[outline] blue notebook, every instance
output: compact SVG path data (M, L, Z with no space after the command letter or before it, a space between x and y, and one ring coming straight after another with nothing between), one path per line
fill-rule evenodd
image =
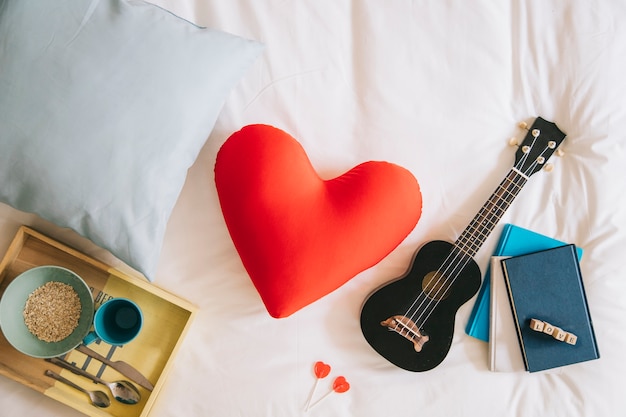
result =
M501 235L499 241L493 254L495 256L517 256L565 245L566 243L532 231L510 224L505 224ZM471 336L487 342L489 341L490 305L490 271L488 267L476 300L470 315L466 328L466 333ZM582 249L577 249L578 259L582 256Z
M559 247L505 259L501 261L519 341L526 368L531 373L599 358L599 353L588 306L575 245L566 245ZM576 340L569 343L557 339L558 332L564 339L567 332L575 335ZM531 327L532 318L542 323L537 330ZM543 323L549 323L547 333L541 330Z

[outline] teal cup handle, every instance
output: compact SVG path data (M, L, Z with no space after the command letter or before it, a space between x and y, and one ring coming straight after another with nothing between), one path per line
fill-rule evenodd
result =
M137 304L126 298L113 298L100 306L96 311L94 315L94 330L86 335L83 339L83 343L87 345L97 340L101 340L111 345L121 346L130 342L139 334L143 325L143 315L141 310Z
M98 340L99 338L95 332L96 331L90 331L83 339L83 344L87 345L92 343Z

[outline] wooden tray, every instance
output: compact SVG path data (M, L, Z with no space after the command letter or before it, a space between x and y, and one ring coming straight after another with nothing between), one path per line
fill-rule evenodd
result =
M193 305L144 280L127 275L31 229L23 226L19 230L0 264L0 298L10 282L21 273L33 267L44 265L55 265L67 268L81 276L90 287L97 307L105 301L113 297L126 297L132 299L141 307L144 317L144 325L137 339L122 347L113 347L104 343L93 343L89 347L106 357L127 362L141 372L155 387L150 391L136 384L143 398L135 405L122 404L112 399L110 407L101 409L91 405L86 395L44 375L45 369L51 369L90 391L96 389L110 394L105 386L97 385L85 378L64 370L43 360L25 355L14 349L0 332L0 374L12 379L61 402L90 416L109 416L132 417L148 415L163 384L174 357L190 325L196 309ZM108 381L128 379L116 371L77 351L71 351L65 359Z

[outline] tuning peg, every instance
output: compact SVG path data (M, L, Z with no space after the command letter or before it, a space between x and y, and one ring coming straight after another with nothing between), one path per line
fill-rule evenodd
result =
M551 172L554 168L553 164L551 163L549 163L545 165L543 169L547 172Z
M509 146L518 146L518 142L517 138L513 137L510 137L508 141Z
M528 130L528 124L525 122L520 122L519 121L518 126L523 129Z
M559 157L561 157L565 155L565 152L560 148L559 148L555 151L555 155Z

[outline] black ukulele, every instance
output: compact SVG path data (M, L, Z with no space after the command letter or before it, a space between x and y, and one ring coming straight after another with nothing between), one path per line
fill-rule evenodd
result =
M555 124L537 117L515 155L515 165L454 244L443 241L432 241L422 246L415 254L411 266L405 275L373 292L364 303L361 313L361 329L368 343L381 355L396 366L411 371L427 371L441 363L449 351L453 336L455 316L458 308L470 299L479 289L481 282L481 272L473 257L479 249L531 175L540 170L566 136Z

